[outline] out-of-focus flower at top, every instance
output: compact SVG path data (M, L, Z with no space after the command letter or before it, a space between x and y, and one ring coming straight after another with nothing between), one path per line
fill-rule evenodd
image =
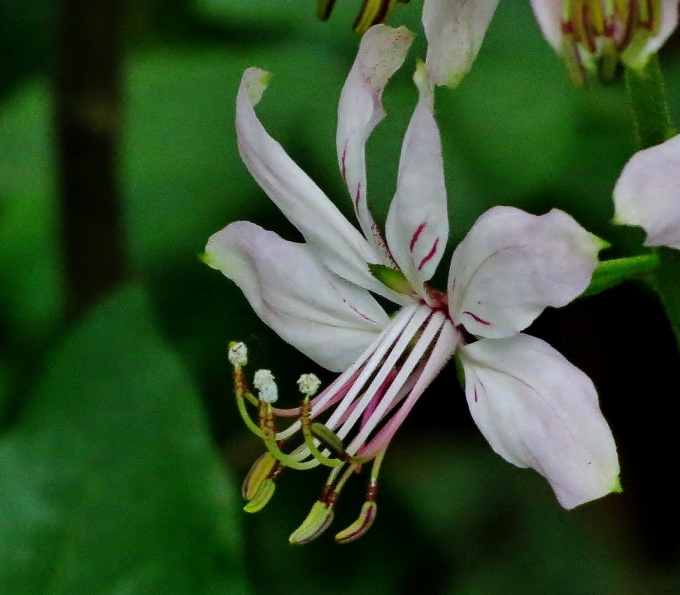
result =
M579 84L583 82L587 72L596 72L602 80L608 81L613 78L619 61L627 67L640 69L644 67L652 54L660 48L678 25L678 0L532 0L533 10L546 39L563 57L573 80Z
M384 23L389 16L396 2L407 3L411 0L364 0L359 13L353 24L354 31L358 33L365 33L372 25ZM317 15L320 20L327 20L330 16L337 0L317 0Z
M358 520L335 537L341 543L361 536L375 520L378 471L390 441L421 395L454 353L464 373L465 393L473 418L494 450L514 465L533 468L546 477L564 508L571 508L617 489L619 469L615 445L591 380L545 342L521 333L547 306L561 307L577 297L589 284L602 243L561 210L535 216L511 207L495 207L482 215L453 253L446 293L428 285L443 255L448 236L447 203L440 138L433 112L433 87L422 64L414 77L420 95L403 140L396 189L382 234L368 209L365 146L374 127L384 118L381 96L390 77L401 66L413 36L406 30L377 25L366 32L340 97L336 146L340 169L363 233L358 231L264 129L254 110L266 86L267 72L252 68L245 71L237 98L236 125L240 155L254 178L305 238L305 243L290 242L245 220L232 223L209 239L204 260L237 283L260 318L292 345L339 377L316 396L319 380L308 374L299 379L303 405L288 410L273 406L280 393L270 371L256 372L258 399L251 393L244 371L248 356L242 343L230 346L237 403L247 425L263 439L268 451L255 463L245 482L246 510L257 511L269 501L283 467L306 469L322 464L332 468L324 489L305 522L290 536L291 543L306 543L328 528L342 486L363 464L373 461L365 502ZM395 303L396 312L389 316L371 293ZM249 403L258 409L258 421L249 417ZM296 419L287 428L278 428L281 418Z
M479 51L487 29L497 6L499 0L425 0L423 8L422 20L428 44L426 63L431 80L437 85L455 86L459 83L471 67Z
M680 250L680 134L665 142L638 152L626 164L614 188L615 218L617 223L642 227L647 234L645 246L666 246Z

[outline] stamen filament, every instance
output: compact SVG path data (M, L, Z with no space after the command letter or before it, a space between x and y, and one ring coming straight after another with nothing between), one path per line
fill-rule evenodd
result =
M432 311L428 306L422 306L415 311L401 332L396 342L391 348L390 354L384 362L376 362L372 369L366 368L367 376L373 373L376 367L380 364L380 370L371 383L356 407L348 419L337 433L340 438L344 439L370 402L373 396L391 371L396 365L398 361L419 329ZM332 429L336 429L339 419L354 399L359 390L349 392L343 401L336 409L326 425ZM350 400L351 393L355 394ZM383 355L388 350L384 349Z
M406 361L401 368L397 376L368 421L361 429L347 448L348 453L354 455L362 444L383 418L387 409L396 397L400 388L404 385L408 378L421 360L435 338L440 329L447 319L443 313L435 312L431 317L413 349L411 351ZM343 438L343 429L337 434ZM405 336L409 341L413 337Z
M301 425L305 443L311 454L318 462L324 465L332 467L341 467L344 463L341 459L332 459L326 456L320 451L318 449L315 443L320 441L312 435L311 427L309 398L308 397L303 401L302 407Z
M448 319L442 326L428 359L413 388L399 410L385 425L372 440L357 451L356 457L369 459L378 455L380 451L385 449L394 434L406 418L417 401L454 352L460 341L460 334Z

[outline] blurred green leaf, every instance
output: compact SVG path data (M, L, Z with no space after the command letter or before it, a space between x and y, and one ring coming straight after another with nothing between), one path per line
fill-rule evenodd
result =
M33 340L49 332L59 318L63 300L60 278L60 263L57 233L57 217L54 195L53 147L51 140L47 99L42 85L34 83L17 91L0 106L0 216L0 308L8 311L8 332L14 337L18 335Z
M491 593L518 595L620 593L622 565L614 551L608 552L606 545L595 549L583 531L589 517L585 509L568 512L561 509L545 480L532 471L513 467L492 452L480 436L476 444L439 436L398 455L402 459L392 475L402 489L398 493L424 533L437 542L440 550L448 559L450 593L458 595L484 595ZM597 502L588 506L596 514ZM602 502L598 509L605 511L608 505Z
M276 3L269 0L195 0L195 6L198 14L207 18L233 25L236 22L256 24L260 26L267 24L280 26L307 25L315 24L316 19L315 2L311 1L289 0L280 0Z
M27 594L216 594L246 593L240 565L237 503L209 440L195 389L174 355L161 342L152 323L145 298L138 289L128 288L117 294L94 311L57 350L49 362L45 377L15 426L0 443L2 470L0 477L0 593Z

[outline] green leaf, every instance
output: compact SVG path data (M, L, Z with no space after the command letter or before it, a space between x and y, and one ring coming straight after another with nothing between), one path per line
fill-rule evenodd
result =
M657 269L655 280L655 287L661 298L664 308L669 319L680 349L680 252L669 248L659 248L658 253L660 265Z
M37 390L15 426L0 443L0 558L0 593L29 594L228 594L246 592L239 559L238 508L234 493L210 443L195 389L175 356L161 342L152 323L145 297L138 289L128 287L95 310L56 351Z

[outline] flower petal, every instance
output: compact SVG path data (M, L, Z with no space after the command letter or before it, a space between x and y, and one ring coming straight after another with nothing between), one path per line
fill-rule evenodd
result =
M576 221L564 212L554 209L542 216L535 216L512 207L494 207L481 216L454 252L449 277L449 309L454 322L463 325L473 335L494 338L510 336L527 327L547 306L558 307L566 305L585 290L598 263L597 253L604 243L581 227Z
M423 11L422 20L428 44L426 65L434 84L453 86L458 84L471 67L479 51L488 26L498 4L498 0L425 0Z
M495 452L518 467L532 467L548 480L562 506L568 509L620 489L618 483L619 467L615 444L610 430L599 408L597 393L590 379L548 344L536 338L521 334L510 338L500 339L484 339L463 348L460 353L465 374L466 396L473 418Z
M646 246L666 246L680 250L680 134L663 143L636 153L625 166L614 189L614 199L617 223L640 226L647 232Z
M389 318L368 292L328 272L314 257L306 245L287 241L277 235L249 222L239 220L211 236L206 247L206 262L235 282L243 292L258 316L285 340L319 364L338 373L351 364L371 343L389 322Z
M558 53L562 51L562 42L563 38L562 25L562 16L564 0L531 0L532 8L536 19L546 39Z
M423 284L433 275L445 248L448 237L448 222L447 203L440 136L433 112L433 89L423 65L419 64L414 79L419 89L419 100L407 129L402 147L396 193L391 204L386 223L386 237L392 255L413 288L427 299Z
M268 73L260 69L250 68L244 72L237 98L236 115L236 128L240 154L250 173L271 199L300 231L316 254L333 272L359 285L380 291L381 285L370 274L366 263L382 263L380 255L345 218L337 208L287 154L278 142L269 136L255 114L254 107L259 101L267 85Z
M374 128L386 116L381 101L383 91L390 78L402 65L414 36L404 27L394 29L381 24L370 28L362 38L357 56L344 85L338 107L338 124L336 142L337 152L341 173L349 191L360 224L366 238L374 238L377 246L383 246L382 238L368 208L365 154L365 145Z

